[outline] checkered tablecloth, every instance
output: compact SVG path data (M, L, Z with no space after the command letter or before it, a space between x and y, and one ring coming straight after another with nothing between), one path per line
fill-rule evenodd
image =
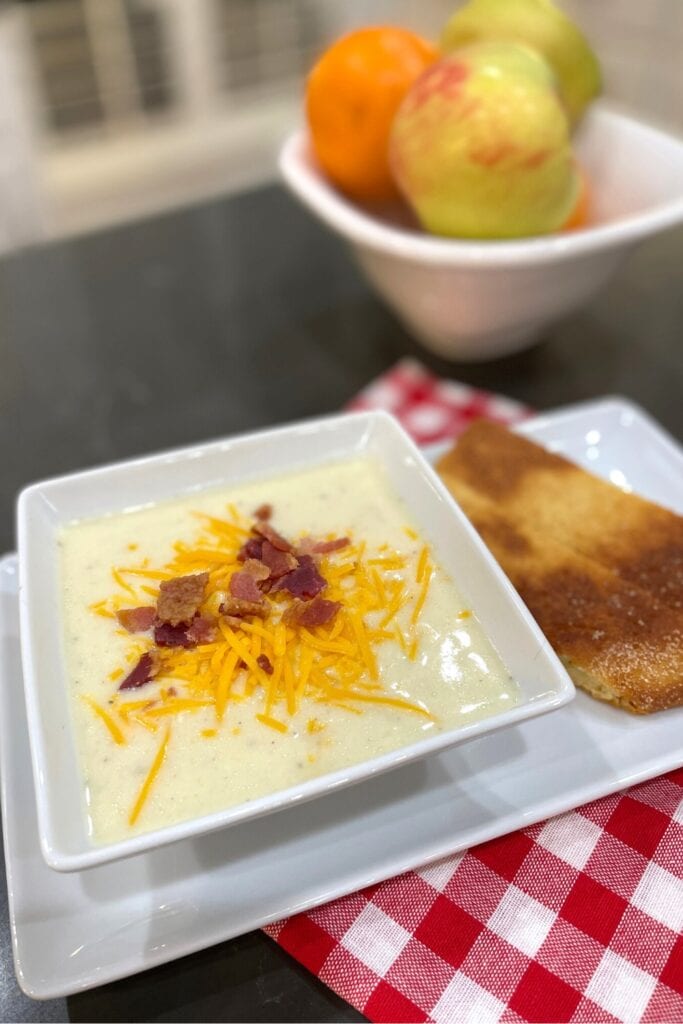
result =
M372 887L265 929L292 956L373 1021L437 1022L483 1024L491 1022L683 1022L683 769L652 781ZM507 422L523 418L529 411L509 400L431 377L418 363L405 361L363 392L352 406L390 409L421 444L456 436L474 418L484 415Z

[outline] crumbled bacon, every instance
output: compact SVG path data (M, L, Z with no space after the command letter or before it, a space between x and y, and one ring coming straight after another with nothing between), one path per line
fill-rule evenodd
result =
M134 667L119 686L119 690L122 691L138 688L150 681L158 674L159 668L159 658L155 650L142 655Z
M196 646L196 642L189 635L190 626L184 623L176 625L172 625L166 622L160 622L155 626L154 633L154 638L155 642L158 647L182 647L187 648Z
M209 576L208 572L172 578L161 582L159 596L157 604L157 616L160 621L173 626L177 626L182 623L190 623L198 611L203 599Z
M250 537L243 545L237 555L237 561L244 562L249 559L260 560L262 556L262 552L263 540L259 537Z
M262 670L268 675L272 675L274 670L272 664L270 660L265 654L260 654L257 659L257 663Z
M273 512L273 506L268 503L264 503L255 510L253 514L256 519L264 521L272 518Z
M151 628L156 618L156 610L154 606L141 606L135 608L121 609L117 611L116 616L121 626L130 633L144 632Z
M255 578L247 571L240 571L233 574L229 583L230 596L242 601L257 603L263 601L263 596L258 586Z
M318 595L326 586L327 582L320 574L313 558L307 554L300 557L298 566L278 581L276 585L276 589L285 589L295 597L306 599L310 599Z
M230 617L234 617L240 619L249 615L255 615L263 618L267 618L270 612L268 604L262 601L256 602L234 598L230 598L222 603L219 610L221 614Z
M294 549L291 543L279 534L275 529L271 527L269 523L263 521L259 521L254 524L253 530L272 544L272 546L281 551L292 552Z
M294 626L301 626L309 628L329 623L334 619L341 607L341 603L316 597L309 602L305 602L297 600L288 607L283 614L283 620L286 624Z
M216 639L217 633L217 627L215 621L206 617L200 616L196 616L187 630L187 637L193 644L198 645L211 643Z
M263 544L261 557L263 562L269 570L269 574L272 579L277 579L281 577L295 569L298 563L293 554L278 549L266 540Z
M267 565L263 561L255 559L247 559L244 563L243 567L244 571L250 574L257 582L261 582L269 578L271 573Z
M304 536L299 541L296 550L298 556L307 555L313 555L317 542L312 536Z
M343 537L333 540L316 542L313 548L313 553L325 554L337 551L347 547L350 543L350 539L347 537Z

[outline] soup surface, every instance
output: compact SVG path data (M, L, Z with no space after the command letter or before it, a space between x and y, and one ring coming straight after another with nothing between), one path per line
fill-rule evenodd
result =
M66 655L91 836L95 844L107 843L240 804L412 743L424 737L507 709L517 701L517 688L453 582L439 566L377 462L360 458L230 489L207 491L150 507L69 525L61 534Z

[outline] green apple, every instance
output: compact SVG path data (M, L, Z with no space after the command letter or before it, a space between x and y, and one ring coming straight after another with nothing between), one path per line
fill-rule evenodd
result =
M557 76L561 95L573 124L577 123L586 107L601 92L601 75L598 60L582 32L551 0L470 0L451 17L442 34L441 45L444 52L449 53L462 47L491 40L506 40L524 43L538 50L549 61Z
M406 96L394 120L390 140L390 163L396 182L424 227L432 233L453 237L492 239L515 238L554 232L563 226L575 204L581 184L571 150L569 121L556 89L555 77L548 63L537 52L513 43L488 43L464 49L428 68Z

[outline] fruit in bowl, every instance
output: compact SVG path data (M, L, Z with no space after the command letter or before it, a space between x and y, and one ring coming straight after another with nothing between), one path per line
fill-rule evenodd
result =
M549 325L584 305L605 284L637 242L683 220L683 142L615 111L605 101L591 103L600 87L597 63L584 38L548 0L469 0L450 21L441 39L442 48L410 82L403 81L402 94L389 117L385 148L363 149L361 132L349 131L343 138L349 153L373 160L403 185L405 200L386 204L354 193L324 167L314 123L291 136L282 149L279 168L290 189L313 213L348 243L371 285L415 337L434 352L451 359L482 361L531 346ZM460 70L451 75L452 95L439 104L439 120L412 143L405 125L415 94L428 93L438 71L437 61L468 63L467 79ZM463 96L475 86L482 91L485 63L511 86L497 94L488 82L476 116L463 116ZM402 152L413 146L410 158L421 173L444 177L437 187L430 177L430 189L440 197L436 207L408 177L409 162ZM514 141L528 173L515 172L511 153L500 153L500 140ZM479 168L468 167L470 144L479 149L489 153ZM367 73L365 89L386 89L388 79ZM331 109L350 98L332 90L327 97ZM538 157L549 141L553 156ZM389 145L397 147L392 170ZM534 95L534 117L526 106Z
M513 43L484 43L461 50L429 68L407 95L394 119L389 148L390 164L397 183L423 225L431 233L455 237L501 239L549 233L560 229L572 214L580 191L580 178L571 149L569 121L557 91L555 77L549 64L535 50Z
M403 198L425 231L449 237L497 239L528 237L581 226L587 213L585 179L571 153L571 131L600 86L598 62L578 28L548 0L471 0L451 17L442 35L441 52L429 42L404 29L385 27L360 29L338 40L323 54L309 75L306 93L306 112L311 142L317 160L331 182L354 201L377 207Z
M359 30L341 38L324 53L309 75L306 90L306 113L312 141L318 160L328 176L343 192L361 202L380 202L396 199L397 189L388 163L388 140L394 116L402 100L419 75L440 56L431 43L404 29L389 27L374 27Z
M548 61L557 77L561 96L572 123L577 123L590 102L599 95L601 87L601 75L598 61L585 37L578 27L549 0L470 0L465 6L456 11L444 28L441 39L442 49L447 53L478 42L504 40L520 42L533 47Z

